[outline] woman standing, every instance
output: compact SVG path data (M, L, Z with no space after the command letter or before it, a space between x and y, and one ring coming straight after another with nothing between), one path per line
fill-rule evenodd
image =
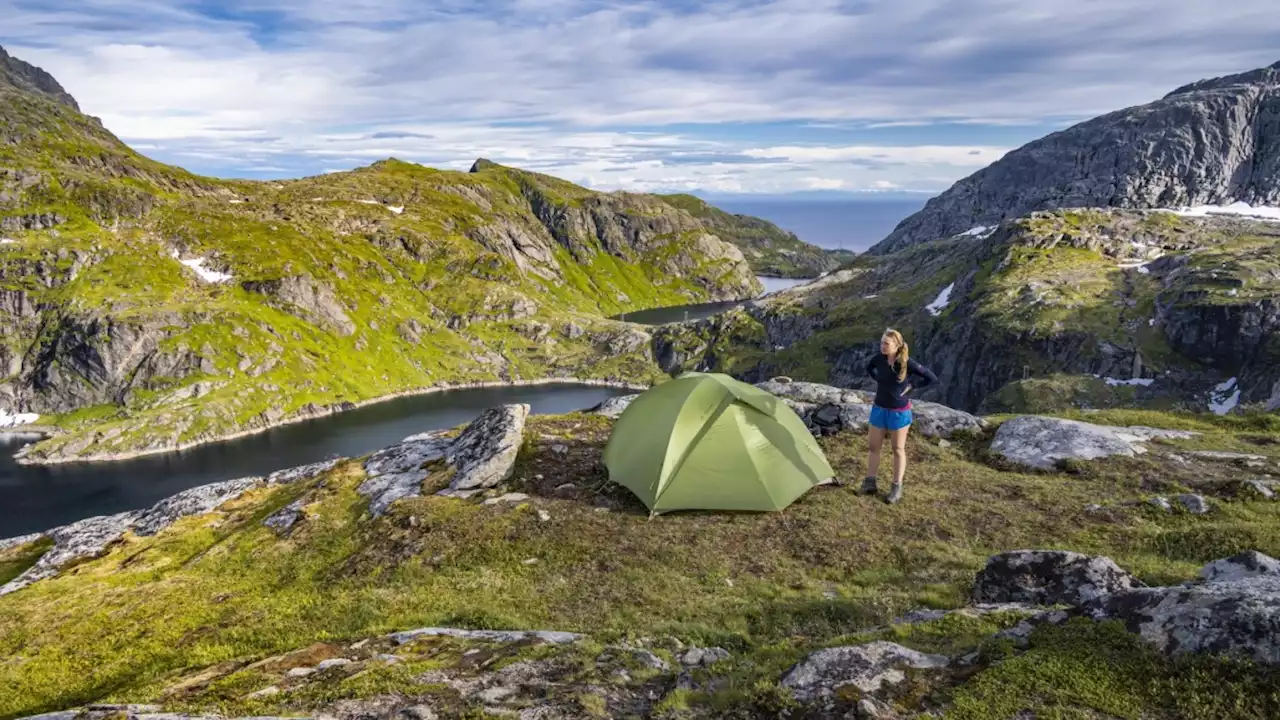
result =
M902 485L906 464L905 444L912 419L911 402L906 396L913 390L926 387L939 381L933 372L910 358L907 343L899 332L891 328L885 330L880 342L880 351L866 366L867 374L878 383L870 418L868 472L860 491L865 494L875 494L877 490L877 475L880 462L882 444L887 434L892 440L894 463L894 478L886 503L895 504L902 499ZM908 375L922 378L918 383L908 382Z

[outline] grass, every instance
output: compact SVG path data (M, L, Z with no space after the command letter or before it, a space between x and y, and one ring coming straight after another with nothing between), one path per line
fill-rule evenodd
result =
M697 705L751 703L774 697L781 672L810 648L857 640L910 608L965 605L974 575L990 554L1026 546L1107 554L1151 583L1191 578L1204 562L1250 548L1280 555L1280 512L1275 504L1224 496L1211 516L1164 515L1124 504L1176 486L1217 493L1216 476L1200 466L1171 476L1170 465L1150 457L1091 465L1068 474L1002 472L981 462L964 443L948 448L912 438L907 502L892 507L842 488L816 488L785 512L762 514L681 513L649 521L639 501L607 481L598 459L611 426L600 417L533 418L511 487L534 497L521 507L486 506L433 497L404 501L386 518L370 522L355 488L362 474L357 463L343 465L322 483L255 494L211 516L189 518L154 538L132 538L105 557L0 600L0 655L16 659L0 665L0 717L15 717L99 700L152 701L179 679L221 663L251 661L318 643L342 643L395 630L428 625L572 630L603 637L666 636L730 648L737 659L727 688L685 698ZM344 693L353 697L405 686L405 670L346 680L328 695L300 695L247 705L240 700L264 678L237 674L191 703L256 712L299 707ZM940 624L894 629L885 637L926 650L957 653L1011 620L950 618ZM861 478L866 438L848 434L820 440L841 478ZM306 497L309 518L283 540L260 524L263 517L299 497ZM1011 703L1028 681L1005 664L983 688ZM1092 690L1067 685L1059 692L1077 707L1089 707ZM1084 645L1077 666L1103 662L1109 654ZM1164 707L1148 695L1131 692L1126 701L1145 708ZM1206 418L1197 424L1225 438L1237 433ZM27 561L30 549L1 558L10 570ZM1091 502L1115 508L1104 516L1084 511ZM982 699L957 695L957 713ZM571 447L563 458L548 449L557 442ZM1147 424L1159 424L1163 416L1142 415ZM1193 423L1173 416L1165 424Z

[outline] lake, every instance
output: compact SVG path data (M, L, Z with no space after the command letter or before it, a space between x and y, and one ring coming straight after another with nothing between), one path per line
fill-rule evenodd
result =
M34 466L20 466L11 457L26 441L0 438L0 539L45 530L85 518L147 507L162 499L195 486L242 477L265 475L276 470L322 461L336 456L355 457L396 443L409 435L466 424L487 408L510 403L529 403L534 414L558 414L592 407L608 398L632 391L570 383L527 386L463 389L399 398L229 441L203 445L183 451L113 462Z

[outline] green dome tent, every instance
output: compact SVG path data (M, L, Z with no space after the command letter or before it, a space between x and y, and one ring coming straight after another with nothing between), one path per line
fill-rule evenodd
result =
M834 473L819 446L796 413L776 396L723 374L690 372L654 387L640 395L618 418L603 456L611 479L633 491L654 514L685 509L767 511L784 509L814 486L830 482Z

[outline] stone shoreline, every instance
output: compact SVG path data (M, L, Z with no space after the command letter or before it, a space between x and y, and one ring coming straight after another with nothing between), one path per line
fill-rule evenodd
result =
M628 382L565 377L520 381L483 381L459 383L444 383L430 387L403 391L360 401L336 403L307 411L300 411L288 417L256 427L158 448L117 453L108 453L49 458L27 458L24 453L33 445L27 445L14 456L17 463L26 466L46 466L85 462L111 462L181 451L204 445L227 441L258 434L278 427L321 418L367 406L405 397L419 396L454 390L507 387L513 388L565 383L596 387L604 387L642 392L650 387ZM31 426L21 430L15 428L4 434L48 438L55 434L46 427Z

